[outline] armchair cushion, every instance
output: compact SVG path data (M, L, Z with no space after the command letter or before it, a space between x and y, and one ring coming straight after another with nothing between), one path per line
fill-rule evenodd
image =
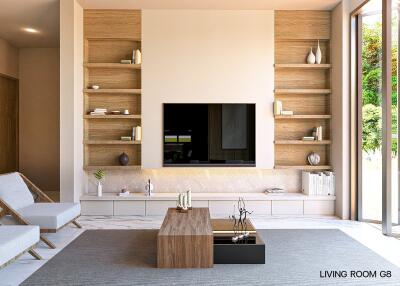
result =
M9 174L0 175L0 198L12 208L16 210L30 205L34 203L33 197L27 186L21 176L17 173L11 173Z
M38 226L27 226L0 226L0 266L6 263L22 253L39 242L40 236L40 231Z
M27 221L31 224L40 226L41 229L57 229L63 226L78 216L79 216L81 211L80 204L76 203L36 203L25 207L19 210L20 215Z

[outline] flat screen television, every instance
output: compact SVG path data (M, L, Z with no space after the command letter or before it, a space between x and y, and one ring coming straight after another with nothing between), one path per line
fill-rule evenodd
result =
M164 104L163 111L163 121L164 127L163 134L163 166L255 166L255 104Z

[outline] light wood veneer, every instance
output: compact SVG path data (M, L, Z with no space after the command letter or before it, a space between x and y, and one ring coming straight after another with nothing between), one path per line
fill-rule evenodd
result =
M210 218L210 214L208 208L194 208L186 213L181 213L173 208L169 208L162 225L158 233L157 240L157 264L158 268L208 268L213 267L213 231Z
M330 54L331 14L327 11L275 11L275 99L282 101L284 110L293 110L294 116L275 115L275 168L280 169L313 170L325 170L330 169L331 123L331 73ZM320 64L307 64L306 59L311 47L315 54L318 40L322 53L322 60ZM301 141L302 136L311 136L313 128L319 126L323 127L323 141ZM307 157L310 152L316 152L321 156L320 166L308 166Z
M133 51L141 48L141 11L137 10L84 10L84 87L84 115L84 169L88 171L97 169L114 170L127 170L140 169L141 163L141 142L133 141L120 141L121 136L132 136L132 128L141 124L141 64L120 64L121 59L132 59ZM88 115L94 108L106 108L109 112L129 110L130 115ZM120 166L118 158L124 151L129 157L129 166ZM99 85L100 89L91 89L91 85Z

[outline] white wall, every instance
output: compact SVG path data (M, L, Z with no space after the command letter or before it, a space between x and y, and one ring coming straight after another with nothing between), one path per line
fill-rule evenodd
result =
M83 151L83 147L82 143L83 137L83 95L82 91L83 87L83 10L76 0L61 0L60 3L60 201L78 201L81 194L84 190Z
M142 120L143 130L142 163L145 168L158 168L162 166L162 130L162 103L256 103L256 163L258 168L272 168L274 164L274 122L272 110L274 79L274 11L174 10L143 10L142 15L142 44L143 54L142 77Z
M40 188L45 191L59 192L59 150L59 94L60 90L59 79L60 66L59 65L59 48L23 48L19 50L19 160L19 170L34 182Z
M19 61L18 48L15 47L6 41L0 38L0 74L15 78L18 78L18 71Z
M332 154L332 163L336 176L336 193L337 197L336 204L336 215L344 219L350 219L350 83L349 79L350 51L349 43L350 37L350 13L364 1L362 0L344 0L333 10L332 17L332 114L332 139L333 143Z

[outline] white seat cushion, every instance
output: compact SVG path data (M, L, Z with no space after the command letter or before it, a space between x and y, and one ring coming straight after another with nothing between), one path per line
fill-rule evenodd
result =
M38 243L40 238L40 230L38 226L31 226L20 225L16 226L0 226L0 266L6 263L31 247Z
M34 203L33 197L27 186L21 177L18 173L9 173L11 174L0 175L0 198L12 208L16 210L25 207Z
M80 215L81 209L80 204L76 203L35 203L19 210L20 215L31 224L40 226L41 229L57 229L61 227L73 219Z

